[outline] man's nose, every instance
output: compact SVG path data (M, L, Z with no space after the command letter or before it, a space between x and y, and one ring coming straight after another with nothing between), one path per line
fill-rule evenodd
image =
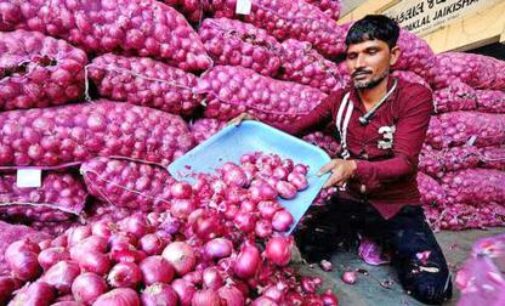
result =
M365 67L366 62L365 59L364 55L360 54L359 54L356 59L355 64L355 68L357 69Z

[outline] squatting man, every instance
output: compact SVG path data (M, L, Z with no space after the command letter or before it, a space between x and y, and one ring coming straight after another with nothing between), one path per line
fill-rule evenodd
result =
M427 304L439 304L452 296L452 285L446 259L425 219L416 180L419 153L425 138L432 110L432 92L425 87L392 77L391 68L399 59L401 51L397 43L400 31L398 25L388 17L380 15L368 15L352 25L346 36L346 65L353 82L349 87L333 93L311 112L291 124L274 126L291 134L302 135L319 127L324 127L331 123L341 144L340 156L332 160L320 169L320 174L332 172L324 187L337 186L340 191L322 207L314 207L308 214L309 218L297 231L295 236L298 246L307 260L314 261L329 257L336 249L338 243L348 245L356 242L359 234L374 240L391 254L391 262L404 289L415 298ZM243 114L232 121L237 124L246 119L254 119L249 115Z

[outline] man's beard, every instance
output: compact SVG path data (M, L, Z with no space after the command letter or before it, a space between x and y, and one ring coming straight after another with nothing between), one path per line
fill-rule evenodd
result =
M369 81L355 81L354 83L354 87L359 90L369 89L373 88L383 81L389 74L389 70L386 70L380 75L376 77Z

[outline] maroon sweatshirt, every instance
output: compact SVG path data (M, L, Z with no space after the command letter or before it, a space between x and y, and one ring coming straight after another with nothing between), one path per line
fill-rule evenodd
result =
M427 130L432 110L432 94L430 90L420 85L397 79L397 87L386 101L374 114L367 125L360 124L359 119L366 111L355 89L340 90L331 95L312 111L301 119L289 125L275 125L279 128L289 133L299 135L312 129L316 126L332 123L337 124L342 136L341 143L345 142L347 146L348 159L356 160L357 164L356 174L347 184L346 188L351 196L361 199L366 199L387 219L392 218L404 205L420 205L420 196L416 181L418 158ZM342 107L344 96L348 93L348 102ZM392 87L393 79L388 80L388 90ZM345 136L341 133L346 129Z

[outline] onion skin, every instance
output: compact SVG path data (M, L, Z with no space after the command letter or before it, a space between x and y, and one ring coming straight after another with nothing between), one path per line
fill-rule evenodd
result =
M140 300L137 294L133 289L129 288L117 288L119 289L114 289L100 296L93 304L93 306L141 306Z
M63 247L52 247L41 251L38 256L38 259L39 263L43 269L47 271L48 269L58 262L62 260L66 260L70 259L70 255L68 251Z
M243 293L238 289L234 286L226 286L226 285L218 289L218 294L222 300L227 304L224 305L231 306L240 306L245 305L245 299Z
M162 255L174 268L178 275L182 276L186 274L192 270L196 264L196 258L193 249L186 242L173 242L166 247L163 252Z
M141 301L143 306L178 306L178 297L176 293L169 285L161 283L157 283L152 285L151 285L144 289L141 295Z
M142 280L142 272L136 264L132 263L117 263L111 270L107 278L108 282L112 287L117 288L135 288L139 285Z
M108 291L108 287L105 281L102 277L98 275L93 273L88 272L80 275L75 279L72 285L71 289L73 296L77 302L83 303L87 305L93 304L97 298Z
M351 285L355 284L357 280L357 276L356 272L352 271L347 271L342 274L342 281L347 284Z
M256 274L261 262L260 254L256 246L248 242L246 242L241 248L241 250L237 257L233 266L233 270L235 274L240 278L245 279L253 277Z
M278 306L278 305L275 301L270 298L262 296L254 300L251 306Z
M148 234L144 236L139 240L139 248L143 251L148 255L157 255L161 254L161 253L167 244L167 241L155 234Z
M217 293L214 290L210 289L206 289L198 291L193 295L193 297L191 302L191 306L222 306L221 299Z
M72 284L74 280L80 273L80 269L77 263L70 261L61 261L54 265L46 272L42 278L42 281L53 287L62 295L70 293Z
M273 263L279 266L284 266L288 265L291 258L291 251L293 242L291 237L273 237L266 243L265 255L268 260Z
M272 225L273 229L279 232L286 232L294 222L294 220L291 214L287 210L283 209L278 211L273 215L272 220Z
M147 286L157 283L170 283L174 277L175 271L169 262L161 256L151 256L144 259L139 265L139 267L142 273L143 279L144 284L149 285Z
M204 247L204 252L206 256L213 259L217 259L230 256L233 250L233 245L231 241L225 238L216 238L207 242Z
M28 285L20 290L10 302L7 306L48 306L52 303L56 296L55 290L49 285L43 282L35 282L35 283Z
M0 305L4 305L7 304L7 301L10 300L12 294L18 287L18 283L14 278L5 276L1 276L3 277L0 277Z
M181 306L190 306L193 296L194 295L196 291L196 287L191 283L190 282L183 279L177 279L173 281L171 285L174 290L177 294L178 295Z

